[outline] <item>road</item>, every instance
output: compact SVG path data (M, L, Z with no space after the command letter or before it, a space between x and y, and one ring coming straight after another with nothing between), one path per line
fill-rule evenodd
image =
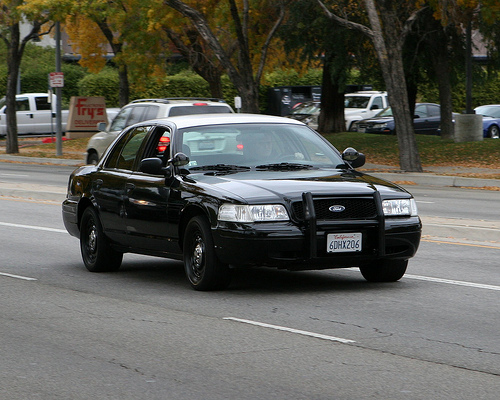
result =
M499 309L500 279L498 260L500 253L500 230L480 225L498 223L499 192L414 186L410 189L416 196L423 220L446 221L461 233L453 237L441 235L439 223L427 232L415 259L411 260L408 273L400 282L388 284L368 284L356 269L300 272L257 269L236 271L235 278L228 291L205 293L191 291L179 262L127 254L120 272L92 275L82 265L77 241L63 230L59 201L0 197L0 292L3 296L0 317L0 398L15 399L403 399L497 399L500 382L500 313ZM473 227L460 226L463 220L475 222ZM53 172L54 186L59 178ZM14 172L25 173L23 166ZM37 179L47 179L42 173Z

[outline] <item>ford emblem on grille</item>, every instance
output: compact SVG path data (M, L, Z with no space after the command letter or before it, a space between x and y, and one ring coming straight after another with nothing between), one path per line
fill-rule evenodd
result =
M334 212L343 212L345 209L346 208L342 205L333 205L329 207L329 211Z

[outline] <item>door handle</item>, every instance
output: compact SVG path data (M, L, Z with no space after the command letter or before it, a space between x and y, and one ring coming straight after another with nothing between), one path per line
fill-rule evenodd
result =
M136 187L135 184L131 183L126 183L126 190L129 192L133 191L135 188Z

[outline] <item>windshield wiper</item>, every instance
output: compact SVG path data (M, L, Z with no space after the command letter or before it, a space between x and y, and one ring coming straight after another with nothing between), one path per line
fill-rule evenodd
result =
M311 169L315 168L311 165L305 164L292 163L282 162L284 163L279 163L267 164L259 165L255 166L256 170L267 170L284 171L293 170L307 169Z
M189 168L189 170L194 171L194 170L205 171L246 171L251 169L250 167L246 166L235 165L225 164L213 164L215 165L198 166L194 166Z

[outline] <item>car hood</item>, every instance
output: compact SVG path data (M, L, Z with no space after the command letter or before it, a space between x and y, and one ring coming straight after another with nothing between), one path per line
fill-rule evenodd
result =
M215 196L242 202L277 201L300 199L303 192L310 192L314 195L323 195L330 196L334 195L365 196L373 195L376 190L384 197L409 197L408 192L397 185L372 176L352 170L321 170L306 170L293 172L275 171L252 171L221 175L210 173L199 173L186 176L185 181L198 191Z

